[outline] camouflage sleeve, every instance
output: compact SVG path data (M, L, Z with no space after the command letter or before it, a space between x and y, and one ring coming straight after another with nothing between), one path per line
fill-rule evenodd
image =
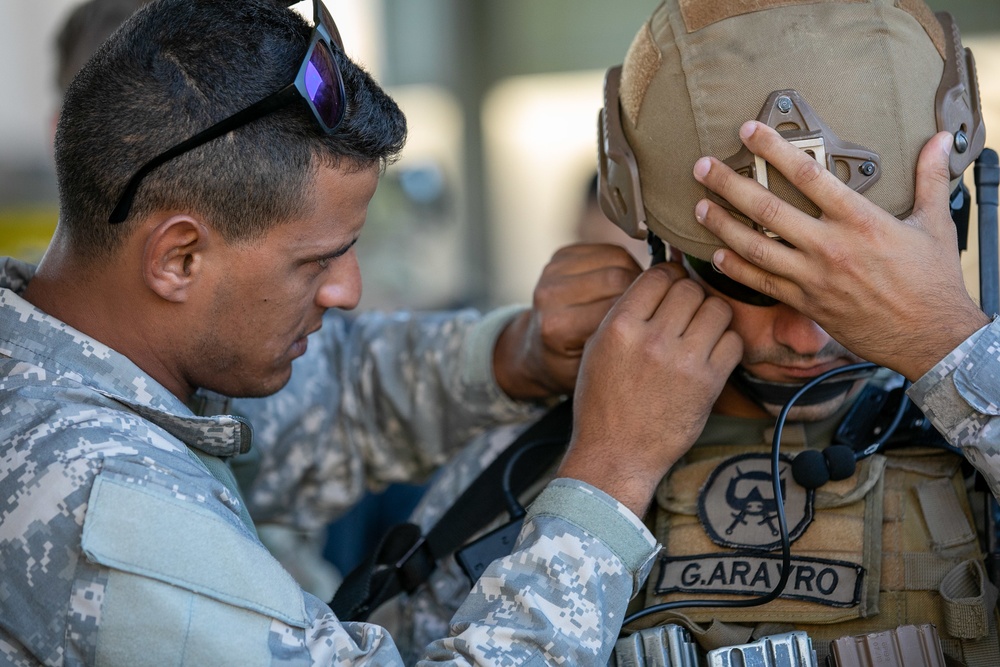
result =
M87 558L76 567L68 636L78 637L73 648L87 659L81 662L130 666L170 664L199 665L403 665L403 660L387 630L370 623L340 623L326 604L301 590L234 516L213 511L214 505L155 482L159 473L129 462L114 462L99 475L91 493L81 543ZM652 536L627 509L592 487L570 480L556 480L533 504L513 555L491 566L452 622L451 637L430 648L426 659L455 665L536 664L554 662L557 656L574 665L606 664L628 601L649 571L656 547Z
M523 665L563 664L576 665L607 665L629 601L639 589L652 566L659 545L637 517L618 502L593 487L575 480L554 479L531 506L513 554L491 564L451 621L451 637L433 642L419 664L490 664Z
M992 323L977 331L909 388L908 395L952 445L960 447L967 458L983 475L995 496L1000 497L1000 386L1000 319L994 319Z
M518 309L508 308L482 316L470 310L453 313L366 313L351 321L336 312L327 316L322 330L310 338L308 353L295 362L291 382L271 398L233 401L234 410L252 421L259 457L244 489L248 507L256 522L291 525L304 530L317 530L352 506L368 488L378 489L390 481L421 481L469 439L491 425L525 419L539 411L539 407L510 400L499 388L492 374L492 353L496 338Z

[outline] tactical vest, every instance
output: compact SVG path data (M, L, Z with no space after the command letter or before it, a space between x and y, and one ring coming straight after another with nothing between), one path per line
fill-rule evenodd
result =
M791 543L791 569L783 595L767 605L743 608L692 607L646 616L628 630L674 622L687 627L705 650L752 641L762 636L796 629L808 631L822 665L832 639L895 628L901 624L936 624L945 654L967 665L1000 665L996 610L996 590L988 580L959 457L936 448L902 448L862 460L852 478L828 483L814 491L803 489L792 478L789 462L804 447L824 447L830 437L821 424L810 434L783 438L780 480ZM661 483L647 522L665 548L630 612L663 602L685 599L743 599L771 592L781 573L781 550L771 477L770 444L761 437L760 444L697 444Z

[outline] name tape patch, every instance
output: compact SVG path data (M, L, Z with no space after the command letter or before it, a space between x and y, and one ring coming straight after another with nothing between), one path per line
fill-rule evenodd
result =
M710 553L691 556L661 558L656 593L663 594L679 592L742 595L763 595L773 590L781 575L781 556L745 552L728 554ZM837 607L849 607L859 605L865 571L862 566L846 561L792 556L790 564L791 568L787 584L780 598L804 600Z

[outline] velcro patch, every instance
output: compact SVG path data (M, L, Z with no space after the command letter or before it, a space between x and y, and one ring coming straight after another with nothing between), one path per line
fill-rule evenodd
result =
M679 0L679 5L688 33L694 32L714 23L730 18L758 11L791 5L806 4L799 0L756 0L750 3L737 0L729 0L711 3L706 3L695 0ZM863 3L867 0L811 0L815 2Z
M678 593L749 595L762 595L771 592L778 582L781 574L782 558L778 556L756 552L739 552L735 553L710 553L691 556L661 558L659 576L655 590L657 594ZM859 565L851 562L817 558L793 557L790 562L791 569L787 583L781 598L803 600L836 607L850 607L859 605L865 570Z
M737 549L756 549L767 551L779 548L781 544L778 503L773 489L771 457L764 454L748 453L731 457L720 463L712 472L702 488L698 500L698 517L710 539L720 546ZM790 542L797 540L811 523L814 515L814 492L797 484L790 473L791 459L782 454L779 469L779 481Z

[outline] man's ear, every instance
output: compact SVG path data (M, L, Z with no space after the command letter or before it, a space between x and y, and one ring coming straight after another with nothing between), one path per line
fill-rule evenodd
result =
M145 243L142 268L144 281L149 288L165 300L180 303L188 300L192 286L196 284L204 268L205 254L211 244L211 231L206 225L190 215L176 215L160 222L148 233Z

